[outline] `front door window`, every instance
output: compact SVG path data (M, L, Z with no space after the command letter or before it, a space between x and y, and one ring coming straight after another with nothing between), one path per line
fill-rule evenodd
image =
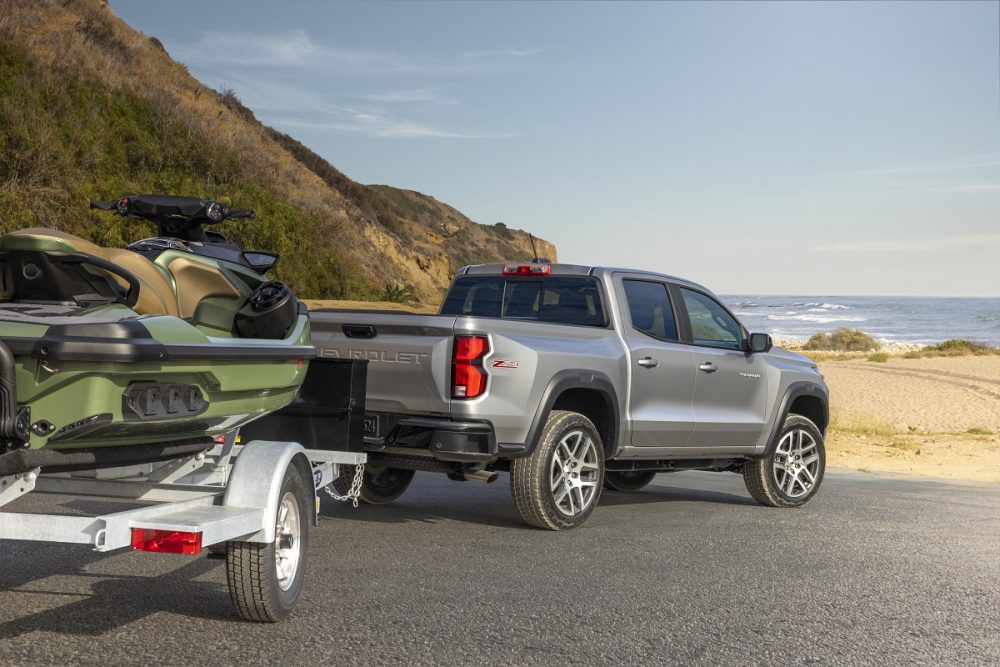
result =
M680 290L689 315L693 342L698 345L741 349L743 345L741 328L738 322L716 301L707 295L682 287Z

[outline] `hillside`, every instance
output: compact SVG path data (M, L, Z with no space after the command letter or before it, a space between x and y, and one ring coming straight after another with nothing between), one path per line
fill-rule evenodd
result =
M30 226L54 226L108 245L120 245L150 233L146 227L90 212L87 200L146 192L181 194L214 198L258 211L257 221L226 224L222 230L248 247L272 250L283 254L278 276L307 298L372 299L385 298L388 284L403 285L420 300L436 302L455 270L463 264L532 257L529 234L500 225L479 225L444 203L417 192L356 183L298 141L261 124L232 93L210 90L192 77L184 66L172 60L158 40L129 28L100 0L18 2L0 0L0 232ZM538 253L555 260L555 247L536 238Z

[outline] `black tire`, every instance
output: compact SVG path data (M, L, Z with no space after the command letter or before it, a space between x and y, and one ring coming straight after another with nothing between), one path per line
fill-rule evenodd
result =
M643 488L653 480L656 474L656 471L633 470L635 471L605 471L604 488L617 491L626 492L637 491Z
M390 503L399 498L406 490L412 481L415 474L414 470L386 467L377 472L364 472L359 498L364 503L374 505L381 505ZM342 467L341 475L332 483L337 494L346 495L350 489L356 470L356 466L346 465Z
M303 585L307 559L310 509L315 497L311 484L307 484L299 469L291 463L285 473L280 493L278 507L273 519L278 527L274 541L269 543L227 541L227 581L231 599L240 617L245 620L257 622L275 622L283 620L289 615L298 599ZM279 572L277 561L281 553L292 549L298 545L295 571L283 579ZM280 523L285 502L289 511L294 507L297 511L297 535L280 531Z
M763 459L747 461L743 468L744 481L751 496L761 504L773 507L789 508L803 506L817 493L825 472L825 447L823 435L812 421L802 416L792 414L785 419L775 452Z
M552 530L570 529L580 525L586 520L598 503L604 480L604 447L600 436L591 421L583 415L573 412L555 410L550 413L533 454L512 460L510 474L511 490L517 509L525 522L536 527ZM569 456L566 451L573 446L580 459ZM561 467L557 466L556 456L561 461L567 457L567 463ZM572 511L579 499L583 507ZM554 484L563 484L553 491Z

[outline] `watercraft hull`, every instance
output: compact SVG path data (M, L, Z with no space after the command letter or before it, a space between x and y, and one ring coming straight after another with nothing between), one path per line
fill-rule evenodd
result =
M73 449L166 442L225 433L290 403L302 382L314 350L310 344L308 319L304 311L285 340L269 341L211 337L175 317L143 317L114 321L99 310L75 312L76 323L64 323L74 315L59 317L60 324L48 327L39 336L34 322L0 320L0 339L10 350L14 360L14 382L18 409L29 409L26 448ZM121 306L104 306L111 311Z

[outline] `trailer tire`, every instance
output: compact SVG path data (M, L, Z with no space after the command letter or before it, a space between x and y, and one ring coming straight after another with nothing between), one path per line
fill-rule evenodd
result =
M599 501L604 479L604 448L600 435L589 418L576 412L553 410L549 414L536 447L530 455L512 460L510 474L511 490L518 512L526 523L536 527L551 530L563 530L579 526L587 519Z
M227 582L232 602L240 617L247 621L262 622L278 622L288 617L302 590L306 566L310 515L310 505L314 500L314 494L296 465L291 462L285 473L275 514L272 518L276 526L275 540L269 543L259 543L236 541L227 542Z
M406 490L412 481L416 470L387 467L374 472L364 471L359 497L363 503L373 505L381 505L388 504L399 498ZM336 492L340 495L347 495L349 491L356 472L356 466L350 465L343 465L341 474L332 484Z

